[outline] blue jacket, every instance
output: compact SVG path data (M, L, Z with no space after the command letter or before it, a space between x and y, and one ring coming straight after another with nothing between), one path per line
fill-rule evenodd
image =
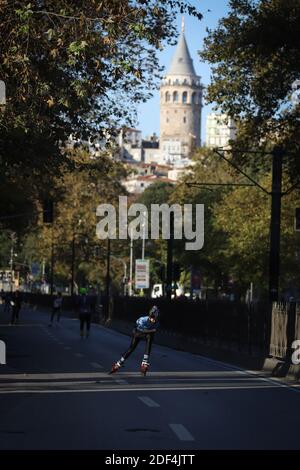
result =
M153 323L149 320L149 316L142 316L144 317L140 317L136 322L136 326L139 331L143 331L148 330L157 329L159 325L159 322L157 321L154 323Z

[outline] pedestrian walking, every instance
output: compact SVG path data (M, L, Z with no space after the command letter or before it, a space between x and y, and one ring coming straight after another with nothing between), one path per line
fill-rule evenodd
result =
M22 301L21 295L19 291L18 290L13 293L12 292L10 303L12 311L11 324L17 324L19 321L19 314L21 309Z
M80 335L83 339L84 335L87 339L89 337L90 329L92 314L92 305L90 297L87 295L87 291L85 288L81 288L80 291L80 296L78 300L78 305L80 325Z
M63 300L61 292L57 293L59 294L55 294L53 299L52 306L52 312L50 322L48 326L51 327L53 324L54 319L56 316L57 323L58 325L60 318L62 306L62 302Z

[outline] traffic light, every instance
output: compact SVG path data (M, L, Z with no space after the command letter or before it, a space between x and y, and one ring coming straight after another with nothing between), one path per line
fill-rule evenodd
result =
M43 223L53 224L53 200L49 199L45 199L43 202Z
M300 208L296 208L295 213L295 231L300 231Z

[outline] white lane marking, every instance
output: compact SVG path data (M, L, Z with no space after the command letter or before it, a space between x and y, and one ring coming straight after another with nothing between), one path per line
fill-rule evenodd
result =
M181 424L169 424L169 425L172 430L181 441L192 441L196 440L194 438L188 430Z
M281 382L279 378L271 378L273 379L266 377L256 377L257 379L271 384L276 385L279 387L288 389L289 390L298 393L300 393L300 389L295 387L299 387L297 383L293 384L286 384ZM255 376L259 374L259 370L258 372L245 370L245 371L240 372L248 376L255 378Z
M139 401L140 400L146 405L150 407L160 407L160 405L149 397L145 396L138 396Z
M94 368L98 368L99 370L99 368L103 369L103 366L102 365L98 363L93 362L89 364Z
M254 377L260 374L264 374L264 370L256 371L249 370L245 369L241 369L240 367L227 363L205 357L206 356L199 355L199 358L209 363L221 366L225 369L234 370L249 377ZM288 384L284 383L278 378L263 377L259 376L261 377L256 377L258 380L269 383L273 385L277 385L279 387L285 388L296 393L300 393L300 391L297 387L297 384Z
M81 358L85 357L84 356L83 354L79 353L75 353L75 356Z
M49 388L46 390L36 390L32 389L22 390L0 390L0 394L35 393L78 393L99 392L97 393L106 392L130 392L143 391L147 390L152 392L153 391L182 391L213 390L240 390L249 391L249 388L241 387L234 387L234 389L231 387L218 387L217 389L214 387L189 387L186 386L182 387L154 387L150 388L140 387L117 388L93 389L85 389L51 390ZM270 385L262 385L260 386L252 387L252 389L263 389L274 388Z
M119 384L122 385L128 385L129 383L124 379L115 379L114 381Z

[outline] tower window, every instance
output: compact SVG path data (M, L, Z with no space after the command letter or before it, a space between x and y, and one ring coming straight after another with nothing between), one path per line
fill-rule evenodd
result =
M195 92L193 92L192 95L192 104L197 104L197 96Z
M187 103L187 92L185 92L187 91L183 92L182 97L182 101L183 103Z
M170 93L168 92L166 92L165 96L165 100L166 102L170 102Z
M179 92L175 91L173 93L173 102L176 102L177 104L178 100L178 93Z
M183 122L186 123L186 117L184 116L183 118Z

